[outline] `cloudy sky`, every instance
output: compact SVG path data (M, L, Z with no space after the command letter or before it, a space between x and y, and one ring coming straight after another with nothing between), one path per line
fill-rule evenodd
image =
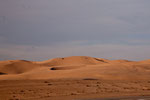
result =
M150 59L150 0L0 0L0 60L20 59L31 60L46 60L52 58L58 57L75 56L89 56L110 59L120 59L139 60Z

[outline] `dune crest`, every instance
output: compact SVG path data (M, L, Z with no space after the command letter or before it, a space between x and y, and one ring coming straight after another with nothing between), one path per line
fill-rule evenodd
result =
M60 58L56 58L41 62L39 62L39 63L50 66L67 65L93 65L98 64L107 63L107 60L99 58L95 58L86 56L72 56L70 57Z

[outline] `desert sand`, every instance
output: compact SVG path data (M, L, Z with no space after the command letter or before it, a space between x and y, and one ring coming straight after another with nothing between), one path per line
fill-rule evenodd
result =
M0 100L77 100L93 98L108 97L132 96L150 96L150 60L137 61L119 60L112 60L83 56L71 56L73 57L57 58L51 59L46 61L34 62L36 61L16 60L0 61Z

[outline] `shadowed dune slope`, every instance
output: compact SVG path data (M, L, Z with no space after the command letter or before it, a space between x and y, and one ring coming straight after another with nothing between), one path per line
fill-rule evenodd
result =
M40 67L41 66L30 61L22 60L10 60L8 61L0 61L0 71L1 73L10 74L19 74L24 73L28 71L30 71L36 68Z

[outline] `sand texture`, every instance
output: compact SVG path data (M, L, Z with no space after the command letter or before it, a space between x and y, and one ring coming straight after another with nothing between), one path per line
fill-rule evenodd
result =
M136 95L141 96L150 95L150 60L139 61L117 60L110 60L106 59L89 57L85 56L71 56L73 57L57 58L52 59L45 61L37 62L22 60L16 60L0 61L0 100L73 100L83 98L92 98L116 96Z

